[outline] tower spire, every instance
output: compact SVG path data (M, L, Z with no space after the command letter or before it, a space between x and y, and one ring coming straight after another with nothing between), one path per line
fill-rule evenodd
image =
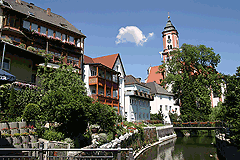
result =
M170 19L169 12L168 13L168 19Z

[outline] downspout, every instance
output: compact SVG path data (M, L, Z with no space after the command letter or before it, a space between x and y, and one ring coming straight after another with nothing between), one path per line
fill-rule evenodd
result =
M5 49L6 43L4 42L3 54L2 59L1 69L3 69L3 64L5 52Z

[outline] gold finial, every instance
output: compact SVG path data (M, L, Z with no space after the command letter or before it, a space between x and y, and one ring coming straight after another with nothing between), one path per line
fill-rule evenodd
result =
M168 19L170 19L169 12L168 13Z

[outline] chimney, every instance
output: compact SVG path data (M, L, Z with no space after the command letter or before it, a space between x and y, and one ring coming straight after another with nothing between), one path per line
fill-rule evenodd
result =
M16 3L21 4L21 0L16 0Z
M49 8L47 8L47 14L50 15L51 15L51 9Z
M140 84L141 82L141 78L136 78L136 79Z

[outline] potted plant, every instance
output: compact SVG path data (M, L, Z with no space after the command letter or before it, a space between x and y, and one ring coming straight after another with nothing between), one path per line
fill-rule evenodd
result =
M26 44L22 43L21 42L18 46L21 48L25 49L26 48Z
M42 49L39 49L38 54L43 55L47 54L46 53L46 50Z
M6 42L13 44L11 43L13 43L11 39L8 37L2 38L2 40Z
M28 50L32 52L36 52L36 49L34 47L30 46L28 46L27 49Z
M12 135L13 137L12 136L13 140L13 143L20 143L21 142L20 133L16 133Z
M11 130L11 134L14 135L15 133L19 133L19 129L16 127L12 128L10 128Z
M2 128L2 133L10 133L10 129L8 128Z
M24 126L20 128L20 132L21 134L24 133L28 132L29 128L28 130L28 126Z

